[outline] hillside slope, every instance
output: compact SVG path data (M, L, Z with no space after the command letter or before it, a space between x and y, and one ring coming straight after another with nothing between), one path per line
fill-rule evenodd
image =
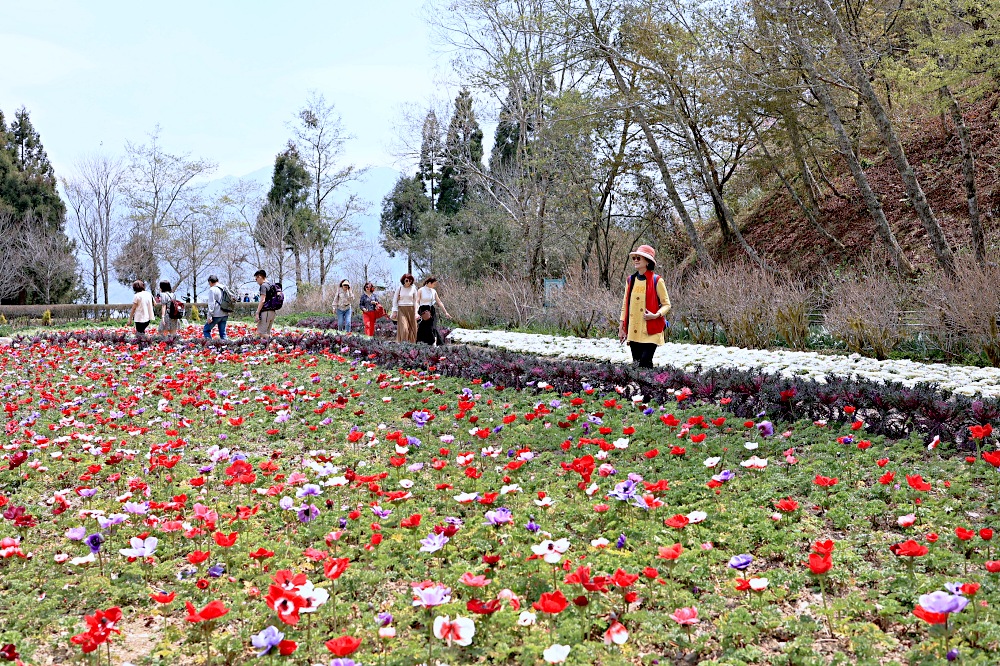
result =
M848 248L848 253L841 252L812 226L780 184L741 220L741 228L747 240L756 250L793 274L804 276L851 264L875 247L883 247L876 236L875 226L845 165L840 161L838 174L831 179L844 198L829 193L821 203L821 223ZM959 140L950 121L943 126L939 116L929 116L903 137L908 157L952 247L957 250L971 249L967 202L963 186ZM1000 186L997 181L997 169L1000 164L1000 128L995 117L1000 96L994 96L966 108L965 115L973 139L980 212L987 239L988 251L996 251L1000 210ZM865 170L873 189L880 197L886 216L907 256L920 270L934 270L936 263L925 233L907 201L901 181L888 156L884 154L863 156L876 164ZM731 247L724 254L730 259L741 255L739 248Z

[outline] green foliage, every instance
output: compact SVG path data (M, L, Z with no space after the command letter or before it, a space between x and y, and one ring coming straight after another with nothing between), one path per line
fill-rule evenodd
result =
M190 306L190 320L193 322L198 322L201 320L199 310L197 304L192 303Z
M41 320L42 326L50 326L52 323L52 315L51 310L46 309L43 313Z
M380 221L381 243L391 257L398 253L405 253L410 260L425 253L426 247L422 240L421 216L430 210L430 202L426 195L420 174L413 177L400 176L392 191L383 198Z

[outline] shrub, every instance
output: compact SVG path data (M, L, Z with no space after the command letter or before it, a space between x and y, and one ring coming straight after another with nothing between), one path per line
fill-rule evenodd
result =
M943 352L953 357L968 349L975 353L984 355L991 365L1000 367L1000 329L997 322L1000 311L1000 277L995 269L983 267L972 261L958 261L954 277L941 274L923 290L921 319L929 337Z
M200 315L198 305L192 302L190 310L190 320L193 322L200 322Z
M47 309L42 314L41 322L43 326L52 326L52 315L51 310Z
M886 359L905 337L904 326L901 316L909 291L904 283L878 271L873 271L866 274L854 274L835 280L830 289L829 306L825 314L825 325L832 336L844 344L854 353L871 355L880 360Z
M565 286L558 290L545 312L545 319L554 319L553 323L577 337L589 338L592 334L598 335L617 332L623 297L623 289L612 289L601 285L595 270L588 274L577 271L567 277Z
M786 278L777 285L772 296L776 303L775 318L775 325L778 336L786 345L794 349L803 350L808 347L810 332L809 326L810 316L814 306L814 293L800 281L792 278Z
M3 313L0 313L0 326L5 326L9 323L8 322L7 318L5 317Z

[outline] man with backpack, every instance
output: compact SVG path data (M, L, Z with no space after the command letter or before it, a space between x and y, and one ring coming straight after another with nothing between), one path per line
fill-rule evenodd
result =
M226 339L226 325L229 315L235 308L235 298L229 288L220 284L217 276L213 274L208 277L209 289L207 297L206 316L207 321L203 330L203 337L212 338L211 332L213 327L218 327L220 339Z
M259 295L256 316L257 324L257 333L259 337L268 337L276 315L276 311L283 306L283 295L281 283L271 283L266 280L266 272L262 269L256 271L254 275L255 280L259 286Z

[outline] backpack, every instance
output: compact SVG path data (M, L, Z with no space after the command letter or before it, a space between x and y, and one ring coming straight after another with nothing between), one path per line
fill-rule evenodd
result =
M220 308L224 313L232 313L235 309L235 303L237 302L238 298L237 294L231 290L227 285L217 285L221 291Z
M183 319L185 312L185 304L175 298L171 298L167 303L167 314L170 319L175 320ZM171 294L172 297L175 295Z
M262 311L276 311L282 309L284 297L281 283L272 283L266 291L264 303L262 307Z

